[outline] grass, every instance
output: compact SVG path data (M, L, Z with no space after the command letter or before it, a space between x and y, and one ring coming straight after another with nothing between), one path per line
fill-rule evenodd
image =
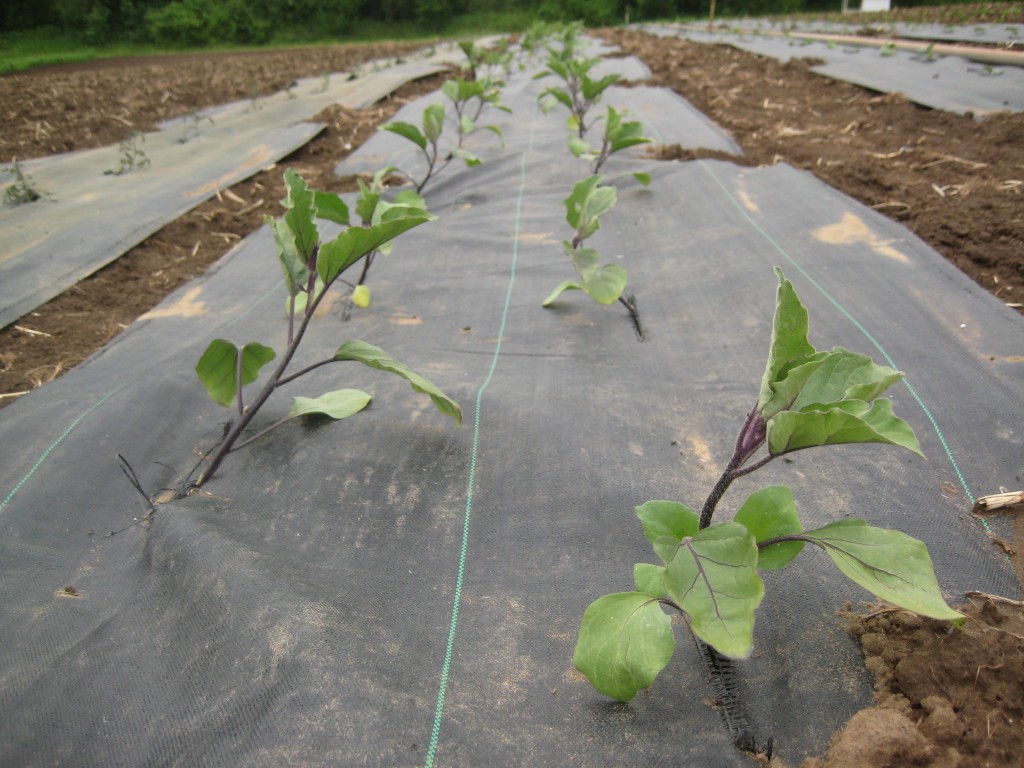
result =
M260 46L215 46L201 49L205 51L235 51L325 44L378 42L399 40L431 42L441 37L465 37L499 33L514 33L526 29L534 20L532 15L523 11L470 13L455 18L439 30L425 30L422 25L413 22L396 24L368 21L358 22L348 34L327 38L311 37L308 30L288 29L279 31L270 43ZM112 43L108 45L90 45L71 34L50 27L35 30L9 33L0 36L0 74L6 74L48 65L83 62L106 58L188 52L200 49L169 49L143 43Z

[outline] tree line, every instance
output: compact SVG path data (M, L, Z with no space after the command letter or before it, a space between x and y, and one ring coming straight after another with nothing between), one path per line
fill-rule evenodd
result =
M706 16L710 0L5 0L0 6L0 34L45 28L79 36L85 43L100 44L119 42L153 43L169 47L220 44L258 44L282 39L283 34L294 39L322 39L333 36L350 36L366 23L415 25L419 29L441 33L455 20L466 15L504 14L509 17L519 13L524 22L581 20L589 26L620 24L627 16L632 20ZM840 0L716 0L716 15L723 16L782 14L839 9ZM920 4L926 0L900 0L899 6Z

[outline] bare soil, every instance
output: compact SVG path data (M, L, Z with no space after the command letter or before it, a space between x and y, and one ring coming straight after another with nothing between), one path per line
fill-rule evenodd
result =
M620 30L606 30L602 35L652 67L654 84L672 87L734 135L746 154L731 161L754 165L789 162L908 227L991 293L1019 310L1024 295L1024 115L997 115L981 121L921 108L896 95L882 95L812 74L806 60L781 64L724 46L705 46ZM1024 607L1013 602L976 596L963 610L971 618L962 632L903 612L883 609L865 617L847 616L852 632L861 639L867 665L876 676L876 706L857 714L835 738L827 756L804 760L803 768L1024 766ZM53 67L0 77L1 162L117 143L135 129L148 130L160 121L209 106L280 90L296 79L345 69L365 60L400 55L414 46L390 44L296 50L123 59ZM0 406L63 373L96 351L172 290L202 272L260 224L265 214L278 215L283 191L280 169L260 173L170 224L111 265L0 333ZM318 118L328 129L282 163L296 168L317 188L341 191L354 188L354 180L333 177L333 166L409 100L440 87L441 76L412 84L366 111L327 109ZM1024 4L957 6L956 23L984 21L1024 22ZM1003 543L1024 575L1024 524L1015 542ZM683 159L700 156L676 147L657 147L656 156ZM914 20L929 20L925 9L914 9Z

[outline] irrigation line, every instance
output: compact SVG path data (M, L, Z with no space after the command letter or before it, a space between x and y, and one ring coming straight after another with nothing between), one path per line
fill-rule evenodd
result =
M520 159L520 183L516 203L513 231L513 245L509 279L496 342L489 371L475 396L474 424L470 465L467 485L465 513L456 582L453 597L453 605L446 648L436 703L435 714L424 768L432 768L440 736L444 704L450 672L467 557L470 526L473 503L480 430L482 398L492 379L498 364L515 281L519 247L519 236L526 180L526 155L533 148L537 115L535 110L527 149L522 152Z

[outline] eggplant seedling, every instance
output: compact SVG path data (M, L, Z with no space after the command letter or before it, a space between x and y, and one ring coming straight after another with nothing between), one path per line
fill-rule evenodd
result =
M50 197L48 193L37 188L32 177L24 172L16 159L14 159L11 166L4 170L14 175L14 182L4 191L4 206L13 207L37 201L46 197Z
M466 137L477 129L477 120L485 107L492 106L507 112L512 111L500 103L500 93L495 83L487 79L469 81L457 79L445 83L441 90L453 104L455 115L454 119L456 136L453 147L445 153L440 149L440 142L446 119L446 106L442 103L429 105L424 111L422 118L422 128L406 121L395 121L385 124L381 128L409 140L419 148L427 164L426 174L418 180L402 170L397 171L414 184L417 193L421 192L429 181L446 167L455 158L461 159L470 167L482 164L480 158L463 147ZM495 133L504 145L504 139L500 128L495 125L481 126Z
M569 137L569 148L574 155L581 158L594 161L593 174L598 174L604 164L612 154L634 146L651 143L652 139L643 136L643 124L637 121L623 121L625 112L619 112L609 105L605 119L605 129L600 149L593 149L585 139L575 136ZM646 186L650 180L648 174L636 173L635 177Z
M628 310L638 333L642 336L635 298L622 295L628 280L625 269L616 264L600 265L600 255L596 249L583 247L583 242L600 228L600 218L614 206L617 200L617 190L613 187L600 185L602 176L594 175L576 184L571 194L563 202L567 210L566 219L575 232L571 241L562 241L563 250L577 269L580 278L560 283L541 305L548 308L566 290L581 290L597 303L605 305L620 303Z
M145 135L137 130L133 130L128 138L122 141L119 146L120 154L118 168L105 170L104 175L121 176L133 170L140 169L149 165L150 161L142 147L145 143Z
M765 592L759 572L787 567L809 543L824 551L844 575L889 603L924 616L962 624L965 618L945 604L925 544L901 532L873 527L863 520L845 518L811 531L803 530L789 486L766 487L749 495L731 522L712 524L717 505L731 483L783 455L818 446L870 442L892 444L922 455L912 428L893 414L891 401L880 396L904 374L842 348L820 353L807 341L808 315L790 283L777 267L778 287L771 345L757 400L746 417L727 466L699 512L674 501L649 501L635 510L661 564L638 563L633 571L634 590L601 597L586 609L572 663L603 694L626 701L651 684L670 659L674 649L672 622L664 608L684 615L693 634L726 658L745 659L751 655L755 612Z
M581 140L588 130L587 113L600 99L605 90L619 80L619 75L613 73L597 79L590 78L590 72L601 60L597 58L577 57L569 53L550 50L546 68L533 79L539 79L552 75L558 76L565 83L564 87L553 86L544 90L538 98L550 104L552 100L565 106L570 112L569 122L570 130L574 131Z
M436 218L422 207L376 201L369 226L349 226L333 239L323 243L316 222L317 217L344 224L349 218L346 204L337 195L311 190L299 174L290 169L285 173L287 213L280 219L267 218L276 242L288 292L287 348L256 397L248 404L242 399L245 386L256 381L262 368L277 357L275 350L259 342L250 342L240 347L227 339L216 339L209 344L196 365L196 373L212 399L222 406L237 409L237 416L220 443L199 465L207 464L191 487L199 488L213 476L229 453L240 449L292 419L316 413L340 420L361 411L370 401L370 394L350 388L332 391L315 398L296 397L289 413L278 421L252 434L244 434L256 415L275 391L316 369L337 362L353 361L403 377L417 391L428 395L441 413L451 417L458 427L463 415L459 405L426 379L387 355L384 351L363 341L346 341L332 355L289 374L288 369L321 302L344 272L402 233Z

